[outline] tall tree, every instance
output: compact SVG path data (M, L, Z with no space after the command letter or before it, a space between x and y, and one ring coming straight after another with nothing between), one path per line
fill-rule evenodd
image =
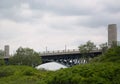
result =
M2 50L0 50L0 57L4 57L4 51Z
M3 58L0 58L0 66L6 65L5 64L5 62Z
M96 47L96 46L93 42L89 41L87 42L85 43L87 44L83 44L79 46L79 51L82 53L88 53L97 48Z
M10 64L19 65L24 65L33 66L33 67L38 65L41 64L41 59L40 54L36 52L32 49L28 48L23 48L21 47L17 49L16 52L13 57L10 58Z
M5 65L4 56L4 51L2 50L0 50L0 66Z
M87 63L88 62L88 58L89 59L87 55L89 53L93 50L96 49L96 46L93 42L89 41L87 42L85 43L87 44L83 44L78 47L80 52L81 53L82 53L83 58L86 59Z
M102 50L102 54L103 53L108 49L107 43L103 43L99 45L101 50Z

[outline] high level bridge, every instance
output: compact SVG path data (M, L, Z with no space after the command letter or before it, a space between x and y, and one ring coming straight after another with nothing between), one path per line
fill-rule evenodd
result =
M87 53L84 57L82 53L81 54L79 50L75 50L69 51L71 50L66 51L64 50L62 51L58 51L54 52L56 51L50 52L46 52L41 54L41 56L43 63L49 62L52 61L58 62L68 66L71 66L79 64L88 63L88 61L97 56L103 53L102 52L101 50L94 50L89 53Z
M55 61L53 62L58 62L67 66L71 66L75 65L88 63L91 59L103 53L102 52L102 51L97 49L92 51L91 52L84 55L82 53L81 54L79 50L74 50L76 49L72 50L66 50L60 51L46 52L40 54L40 55L42 59L43 63L51 62ZM4 57L4 59L6 62L7 63L10 57L8 56L9 57Z

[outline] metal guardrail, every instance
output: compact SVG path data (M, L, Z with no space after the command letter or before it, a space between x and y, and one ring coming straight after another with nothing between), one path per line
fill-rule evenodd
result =
M61 54L65 54L70 53L68 54L73 53L79 53L79 50L75 49L71 50L63 50L51 51L43 52L41 53L42 57L44 55L54 55Z
M41 56L47 56L52 55L56 55L69 54L76 54L81 52L77 49L72 49L74 50L63 50L59 51L61 50L55 51L49 51L41 53ZM92 51L90 52L100 52L102 51L97 49Z

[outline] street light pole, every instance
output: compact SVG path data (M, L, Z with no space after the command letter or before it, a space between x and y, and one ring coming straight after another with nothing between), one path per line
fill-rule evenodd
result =
M66 53L67 46L65 44L65 51Z
M46 54L47 52L47 45L46 47Z

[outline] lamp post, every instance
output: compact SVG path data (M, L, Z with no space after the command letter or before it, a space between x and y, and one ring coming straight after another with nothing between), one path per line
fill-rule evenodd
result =
M46 54L48 52L47 49L47 45L46 48Z
M65 51L66 53L67 46L65 44Z

